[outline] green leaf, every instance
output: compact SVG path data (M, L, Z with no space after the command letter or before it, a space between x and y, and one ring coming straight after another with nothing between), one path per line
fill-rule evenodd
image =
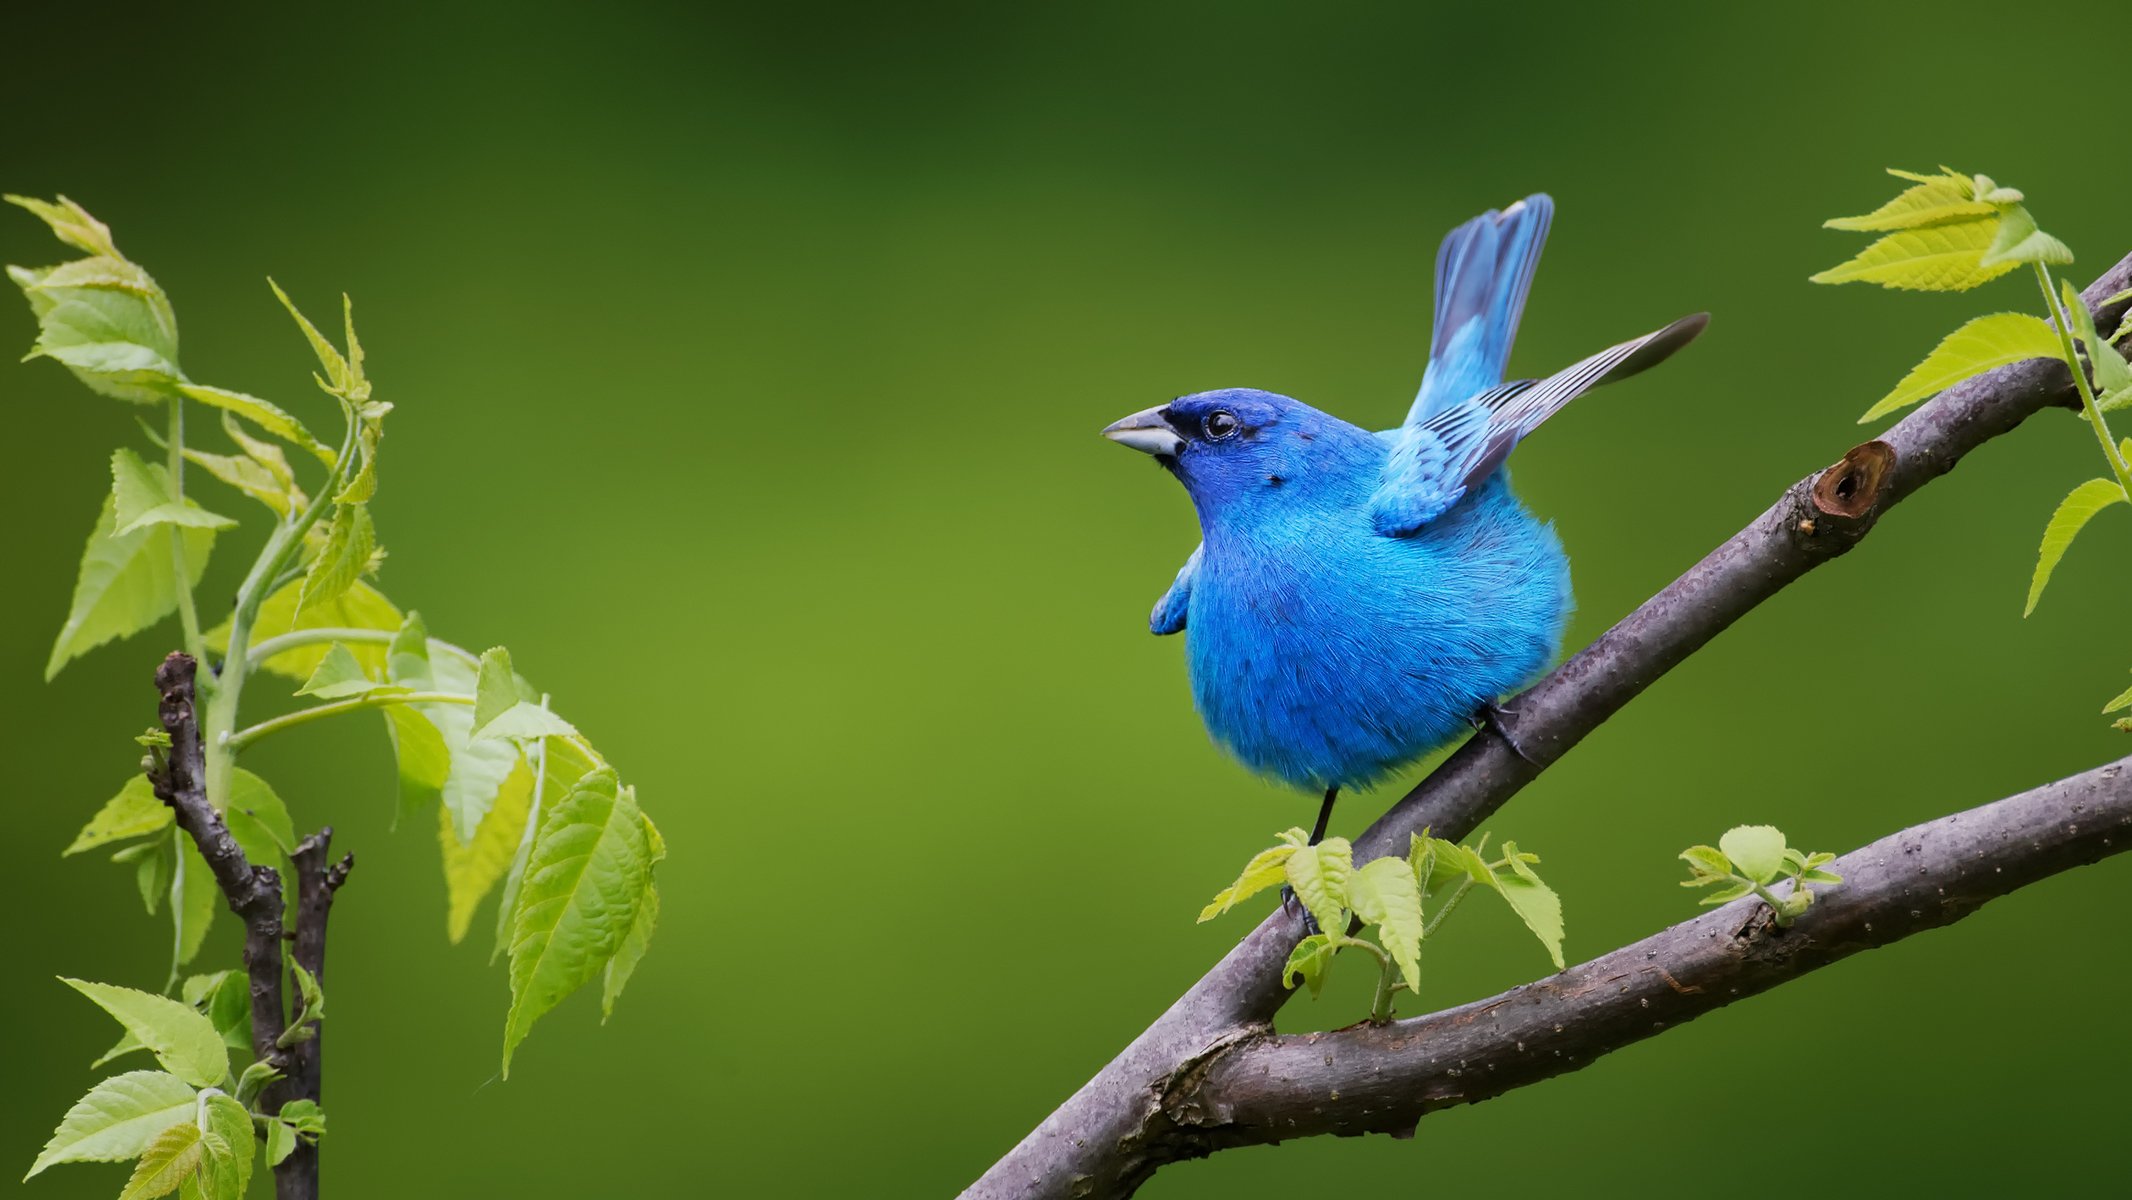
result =
M472 739L499 738L531 738L575 735L575 728L538 704L527 701L521 693L508 651L495 646L481 655L471 733Z
M370 388L362 373L362 354L359 344L355 341L352 320L352 305L344 294L344 311L350 354L344 357L297 308L273 280L269 279L269 286L299 326L318 358L325 375L318 383L327 392L359 405L369 398Z
M2126 500L2125 494L2117 481L2110 478L2096 478L2083 483L2072 490L2061 502L2050 519L2044 533L2024 610L2024 616L2032 613L2057 566L2074 539L2092 517L2109 506Z
M278 589L263 602L253 627L253 645L299 629L326 628L355 628L391 632L400 628L403 616L379 591L359 580L335 600L309 604L298 614L297 607L302 581ZM329 650L325 645L309 645L275 654L263 664L266 670L301 683L307 680ZM385 670L386 647L364 644L351 647L351 651L367 673L376 674ZM205 636L210 649L226 653L230 628L227 619Z
M30 212L45 222L56 237L63 243L91 255L117 259L122 258L113 241L108 227L96 219L80 206L63 195L58 196L55 203L19 195L9 194L3 197L6 201Z
M227 1047L248 1053L251 1049L250 1028L249 983L246 974L237 971L226 970L212 973L190 976L184 982L181 993L186 1002L205 1014L221 1035Z
M417 707L439 733L448 754L449 769L438 794L454 821L454 835L462 842L473 841L484 818L495 802L500 787L522 757L516 744L508 740L472 740L471 735L475 710L465 705L425 704ZM478 692L476 670L456 653L440 652L430 663L436 689L467 694Z
M305 683L294 695L309 695L325 700L341 699L374 692L403 693L411 690L404 686L379 681L369 677L346 644L335 641Z
M1766 885L1776 878L1782 870L1786 839L1780 831L1769 825L1737 826L1729 831L1720 839L1720 848L1740 875Z
M429 690L436 686L431 664L428 633L425 622L418 612L409 610L387 649L387 678L393 682L418 690Z
M649 878L651 852L647 830L630 788L620 787L612 770L602 767L585 775L567 797L544 815L522 885L511 946L510 980L513 997L505 1032L503 1071L506 1078L512 1053L536 1021L568 994L595 977L629 932Z
M1865 216L1831 219L1823 223L1826 229L1877 232L1904 229L1992 215L1997 210L1994 204L1973 198L1971 179L1957 175L1925 176L1903 175L1921 181Z
M1859 420L1867 423L1931 396L1963 380L2004 364L2035 358L2058 358L2062 351L2055 331L2049 323L2027 314L2003 313L1973 319L1945 337L1923 361L1909 371L1890 393L1877 402Z
M173 973L196 957L218 911L223 907L220 891L205 860L188 836L176 839L181 877L177 881L176 906L174 910L176 941Z
M39 322L40 336L29 357L50 357L68 366L81 382L98 393L138 403L164 403L183 377L177 365L177 333L174 315L166 296L144 269L114 254L102 254L41 270L9 269L10 278L22 287Z
M61 855L69 856L115 842L156 833L170 827L173 821L171 809L155 796L152 786L144 775L136 775L129 778L122 787L81 830Z
M336 506L323 546L312 561L301 584L297 607L300 612L336 599L352 588L369 568L376 546L375 529L365 504L342 504Z
M1735 882L1704 895L1698 902L1701 906L1712 906L1726 903L1751 893L1753 889L1751 884L1744 882Z
M1210 903L1203 908L1197 920L1202 923L1226 912L1239 902L1265 889L1280 884L1285 878L1287 860L1295 853L1297 846L1283 844L1260 852L1249 861L1235 882L1218 892Z
M296 1149L296 1138L294 1128L277 1117L267 1120L265 1127L265 1157L270 1168L278 1166Z
M112 536L117 509L114 497L107 495L83 554L68 615L48 658L44 676L49 681L72 659L108 641L147 629L177 609L179 584L168 532L157 529L138 529L123 535ZM179 532L186 572L181 585L189 590L197 584L206 567L213 536L212 530L189 528Z
M1320 933L1305 937L1292 950L1283 969L1283 985L1292 989L1300 982L1306 984L1314 998L1321 994L1336 949L1327 934Z
M1685 882L1683 886L1701 886L1715 879L1729 876L1732 870L1732 863L1721 851L1706 845L1696 845L1682 852L1678 857L1687 862L1696 878Z
M202 1163L202 1191L213 1200L242 1200L251 1178L256 1141L250 1113L231 1096L216 1090L202 1094L201 1104L207 1127L204 1143L208 1151Z
M1992 247L1999 222L1994 219L1980 219L1898 231L1878 239L1854 258L1811 277L1813 283L1872 282L1888 288L1933 291L1969 290L2015 269L2016 263L1984 264L1983 255Z
M133 989L63 977L62 981L107 1011L154 1054L164 1068L186 1082L201 1087L220 1084L228 1076L228 1060L221 1035L207 1018L179 1001Z
M1517 855L1513 843L1506 842L1504 846L1511 874L1497 876L1497 890L1547 950L1556 970L1564 969L1563 943L1565 934L1562 906L1558 895L1538 877L1525 860Z
M2101 711L2105 715L2132 706L2132 688L2128 688L2107 702L2106 707Z
M252 422L266 432L288 441L311 454L329 467L338 459L335 451L321 442L305 428L297 418L266 400L216 387L186 383L177 388L185 397L219 409Z
M1317 845L1300 847L1286 860L1285 869L1288 884L1324 931L1345 934L1348 922L1348 880L1353 871L1351 846L1346 838L1329 838Z
M614 957L607 963L603 973L602 1023L610 1018L616 1001L632 977L646 950L656 927L660 906L657 888L648 882L637 906L635 918Z
M236 525L233 519L209 512L189 499L179 500L171 495L167 469L159 464L151 466L130 449L122 448L114 452L111 462L113 481L115 535L124 535L153 525L164 524L206 529L218 529Z
M228 828L252 864L271 866L292 851L296 840L292 820L284 803L265 780L248 770L237 768L232 771L228 805L223 811Z
M462 843L456 835L452 811L439 807L439 833L448 898L447 934L454 945L464 939L478 905L502 879L521 840L527 822L534 782L533 771L522 761L515 761L511 772L497 792L493 806L482 818L471 843Z
M2063 242L2040 230L2029 211L2021 204L2011 204L2002 209L1996 236L1981 261L1986 267L2007 264L2045 263L2063 265L2073 262L2073 254Z
M2075 334L2088 357L2092 382L2097 392L2112 393L2132 387L2132 368L2118 351L2098 336L2091 313L2078 291L2070 282L2061 280L2061 297Z
M326 1118L316 1102L308 1099L294 1099L285 1103L277 1116L289 1124L301 1135L314 1140L326 1134Z
M151 1200L174 1192L197 1169L204 1155L202 1132L195 1121L184 1121L167 1128L153 1139L143 1152L127 1184L120 1194L119 1200Z
M127 849L140 852L137 857L127 858L136 865L136 886L149 916L153 916L158 910L162 899L169 891L174 875L175 854L172 849L174 835L167 835L146 843L142 843Z
M191 1121L196 1103L194 1087L166 1072L141 1070L118 1075L99 1082L70 1109L24 1178L33 1177L52 1165L68 1162L125 1160L141 1156L155 1137L176 1122Z
M1426 877L1421 880L1425 892L1432 894L1443 887L1474 878L1473 865L1478 858L1471 851L1446 839L1430 837L1426 839L1429 850ZM1479 869L1482 876L1492 877L1483 864Z
M1400 968L1409 989L1419 992L1419 954L1424 927L1421 897L1415 874L1406 862L1397 858L1383 857L1368 862L1348 876L1347 896L1358 917L1378 927L1380 941Z
M536 787L529 816L529 834L538 831L541 815L562 802L581 779L600 764L587 746L572 740L552 739L537 744ZM536 838L526 835L521 841L504 880L499 905L495 944L491 958L492 964L509 947L518 911L518 896ZM654 860L663 854L663 843L653 839ZM504 745L509 743L481 743L487 746Z

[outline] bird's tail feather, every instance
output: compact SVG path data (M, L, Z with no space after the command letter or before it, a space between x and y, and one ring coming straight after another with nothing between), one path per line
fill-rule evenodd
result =
M1430 360L1410 421L1424 418L1501 382L1529 288L1553 217L1553 203L1549 196L1538 192L1499 211L1491 210L1450 231L1439 247L1435 277L1435 311Z

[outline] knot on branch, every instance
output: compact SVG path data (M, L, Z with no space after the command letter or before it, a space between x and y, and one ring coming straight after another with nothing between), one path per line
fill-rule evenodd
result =
M1836 463L1794 489L1790 530L1794 544L1815 554L1834 555L1849 549L1868 532L1878 516L1878 507L1893 477L1897 459L1896 450L1886 441L1874 440L1855 446Z

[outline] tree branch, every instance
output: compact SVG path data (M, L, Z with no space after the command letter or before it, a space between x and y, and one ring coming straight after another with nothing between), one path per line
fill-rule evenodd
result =
M156 672L160 720L172 743L167 754L148 773L156 795L172 808L176 824L191 838L207 863L232 911L241 919L246 929L243 957L248 974L254 1056L261 1061L274 1061L286 1071L286 1059L275 1044L284 1030L282 951L283 888L275 868L250 864L206 794L204 780L204 750L196 707L196 660L181 652L168 655Z
M2046 407L2077 403L2066 367L2054 360L2029 360L1997 369L1948 389L1910 414L1878 440L1855 448L1836 464L1793 485L1767 511L1610 630L1513 701L1509 730L1522 754L1497 734L1473 737L1355 841L1357 863L1405 847L1408 836L1426 826L1452 839L1465 836L1533 778L1663 674L1784 586L1857 545L1886 510L1956 465L1964 455ZM966 1197L1129 1195L1164 1159L1150 1136L1163 1094L1230 1043L1263 1035L1289 994L1280 984L1279 969L1301 934L1300 919L1278 908L1119 1055L972 1185ZM2132 255L2089 286L2083 295L2101 328L2113 328L2126 305L2100 302L2132 284Z
M1965 918L1989 901L2057 873L2132 849L2132 757L2006 799L1909 828L1845 855L1827 868L1844 876L1843 885L1816 888L1816 902L1789 930L1776 926L1766 905L1752 895L1551 977L1473 1003L1409 1020L1301 1035L1264 1034L1222 1047L1163 1095L1160 1110L1170 1129L1152 1137L1156 1157L1199 1157L1218 1149L1325 1133L1410 1135L1425 1112L1482 1100L1589 1065L1599 1057L1834 962Z
M296 927L293 934L293 958L323 986L327 923L333 899L354 865L353 854L344 855L338 863L328 864L333 829L326 827L300 841L289 856L297 884ZM269 1094L273 1108L292 1099L322 1100L322 1021L311 1037L286 1051L292 1061L286 1077ZM301 1140L277 1170L277 1195L280 1200L309 1200L319 1194L319 1146Z

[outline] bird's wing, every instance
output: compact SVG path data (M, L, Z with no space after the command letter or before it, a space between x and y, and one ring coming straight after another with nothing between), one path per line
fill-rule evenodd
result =
M1170 587L1157 602L1150 615L1149 627L1152 633L1158 636L1174 634L1185 630L1191 590L1200 565L1204 544L1193 551L1179 571Z
M1545 379L1517 381L1490 387L1399 431L1369 505L1375 531L1387 536L1404 536L1444 513L1499 466L1518 442L1573 399L1596 386L1629 377L1663 361L1698 335L1707 324L1708 314L1694 314L1647 335L1613 346Z
M1429 364L1405 425L1412 427L1482 391L1502 382L1510 350L1553 216L1553 201L1545 194L1533 194L1499 212L1491 210L1453 229L1440 244L1435 271L1434 319Z

